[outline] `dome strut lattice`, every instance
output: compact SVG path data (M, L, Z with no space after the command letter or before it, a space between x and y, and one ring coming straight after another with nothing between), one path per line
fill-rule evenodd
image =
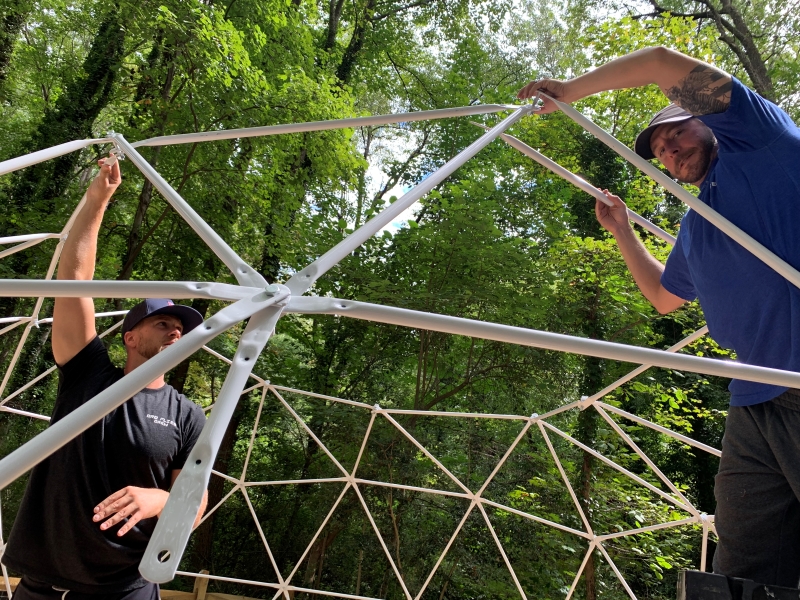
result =
M538 108L535 104L520 106L488 105L371 117L158 137L132 144L112 131L107 138L75 141L0 163L0 175L95 144L112 143L118 155L127 157L233 273L239 285L204 282L95 281L52 281L63 244L83 200L60 234L39 234L0 238L0 244L18 244L0 253L1 258L50 238L60 238L45 280L0 280L0 295L38 298L32 316L0 319L0 335L24 324L25 329L0 387L1 398L31 328L52 321L38 318L44 297L140 297L205 298L232 302L174 344L0 461L0 489L6 486L131 397L151 381L203 348L231 365L203 432L175 483L139 569L150 581L167 582L177 574L263 586L275 590L274 598L289 598L292 591L355 599L367 597L297 586L292 580L348 490L353 490L407 599L420 599L471 513L477 512L483 519L522 598L527 596L485 509L502 510L587 540L589 547L566 595L569 600L593 551L598 550L632 599L636 597L604 545L611 540L656 530L693 524L702 526L701 569L705 569L708 532L713 530L713 517L701 513L641 449L611 416L622 417L719 457L720 451L601 401L604 396L648 368L654 366L800 388L800 374L679 354L679 350L708 332L705 327L664 351L335 298L303 296L314 282L498 137L602 201L600 190L503 132ZM439 169L285 283L269 285L187 203L138 152L136 147L196 142L491 113L509 110L511 114ZM251 371L281 316L288 313L327 314L635 363L643 365L605 389L541 415L522 416L392 409L275 386ZM419 592L411 594L359 488L365 485L386 486L465 499L470 504ZM205 518L236 493L242 493L278 581L259 582L177 570L211 474L227 479L234 486L217 506L211 508ZM599 534L593 531L552 442L552 434L590 454L690 516L631 530ZM393 417L407 415L513 420L524 423L520 432L481 487L475 491L463 483ZM280 573L247 491L254 486L344 482L344 488L291 573L285 577ZM519 443L534 427L541 435L581 519L583 529L577 529L486 499L483 493ZM332 461L342 476L325 479L270 482L247 482L247 470L265 398L271 394ZM372 430L380 418L407 439L460 491L421 488L359 478L357 471ZM340 463L282 395L286 391L370 411L370 419L355 465L349 470ZM561 110L799 288L800 273L567 104L557 103ZM574 439L549 420L566 411L591 408L596 411L665 486L663 490ZM241 394L260 388L261 398L242 473L238 479L212 470L214 459ZM205 346L217 335L248 320L233 359L226 359ZM51 369L0 401L0 412L47 419L6 404L55 369ZM672 244L670 235L632 212L629 217ZM250 378L258 383L247 388Z

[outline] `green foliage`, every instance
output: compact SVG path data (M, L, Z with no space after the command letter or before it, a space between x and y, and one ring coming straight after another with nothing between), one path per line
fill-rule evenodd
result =
M603 2L573 2L565 11L543 0L423 0L419 2L240 0L225 3L175 0L108 5L87 0L18 0L0 40L0 160L72 139L119 131L132 141L177 133L239 128L482 103L507 103L530 77L546 72L564 78L636 49L663 43L746 76L712 22L665 15L619 18ZM409 217L373 238L318 281L312 293L638 345L667 348L705 323L697 304L660 317L637 290L614 243L594 219L594 200L499 141L488 147L420 202ZM466 118L449 120L147 148L141 152L230 245L269 279L283 282L482 135ZM256 366L256 373L282 386L389 408L529 415L593 394L629 371L630 365L338 317L286 315ZM343 490L343 483L248 487L248 500L237 490L194 536L183 566L244 579L275 581L276 575L262 548L261 532L271 545L278 570L310 588L390 598L405 597L357 497L350 489L305 558L303 552ZM566 484L572 487L594 532L611 534L687 517L674 503L584 452L576 442L594 448L667 495L673 494L598 412L568 411L550 421L575 442L550 431L549 439L565 470L559 471L540 428L531 427L484 493L495 502L580 531L585 526ZM342 475L318 439L347 470L353 467L371 412L283 390L280 397L243 395L215 468L237 478L247 462L249 481L334 478ZM103 279L233 281L232 275L136 171L123 162L124 182L103 221L96 276ZM631 207L674 234L684 207L562 114L528 117L512 133L593 184L619 193ZM470 503L463 499L364 484L362 497L406 581L416 595ZM654 368L604 399L610 404L719 447L727 402L724 380ZM6 234L60 231L92 176L97 150L88 150L0 179L0 231ZM486 513L529 597L564 597L588 548L583 539L494 507ZM413 416L397 421L466 486L479 489L522 428L521 421ZM482 515L472 512L423 598L513 598L519 595ZM612 539L605 547L640 598L672 598L678 570L699 563L699 530L685 526ZM357 476L422 488L460 489L420 450L380 416L364 449ZM618 425L700 510L712 513L715 459L650 429L619 419ZM580 109L627 144L666 100L656 88L608 92L580 102ZM216 401L227 367L213 355L199 354L169 377L204 408ZM53 365L46 325L32 330L6 395ZM797 70L789 59L796 44L794 19L785 20L785 41L768 64L778 97L793 107ZM57 242L51 241L0 261L1 277L43 277ZM2 413L0 454L5 455L44 428L44 423ZM594 589L578 586L578 597L626 597L604 557L593 554ZM46 377L10 401L16 409L49 413L58 382ZM767 1L744 11L756 37L780 29ZM2 491L6 536L25 485L22 481ZM0 369L5 372L22 333L22 326L0 337ZM209 344L216 353L232 357L242 328L236 328ZM269 589L213 582L211 590L265 598ZM702 356L730 356L705 337L684 350ZM31 312L30 299L5 299L1 316ZM230 481L214 477L210 493L214 505L233 489ZM640 231L647 248L663 261L670 248ZM96 301L97 310L126 308L134 301ZM117 335L105 338L115 360L124 354ZM485 125L495 124L503 114L472 118ZM222 303L193 303L213 315Z

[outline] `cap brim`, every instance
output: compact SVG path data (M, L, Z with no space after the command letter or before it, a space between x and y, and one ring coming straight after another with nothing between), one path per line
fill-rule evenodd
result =
M166 314L179 318L183 325L183 330L181 334L185 335L202 323L204 319L200 313L195 309L184 305L174 304L175 305L166 306L156 310L147 315L147 318L158 315Z
M693 116L680 115L671 118L665 119L653 125L649 126L640 133L635 140L634 149L637 155L647 160L656 158L651 149L650 143L653 132L662 125L691 119Z

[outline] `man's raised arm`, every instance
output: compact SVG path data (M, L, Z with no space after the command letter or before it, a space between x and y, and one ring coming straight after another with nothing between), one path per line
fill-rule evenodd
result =
M91 280L94 275L98 235L104 212L109 200L121 181L119 166L116 161L110 166L99 160L100 171L86 191L86 202L77 217L64 245L57 272L57 280ZM82 350L96 335L93 298L56 298L53 315L52 334L52 347L55 360L58 365L64 365Z
M669 99L693 115L700 115L724 112L729 105L732 82L730 75L706 63L665 47L654 47L634 52L606 63L594 70L567 81L545 79L529 82L517 95L521 99L534 97L540 91L562 102L570 103L602 91L631 88L653 84L657 84ZM551 102L546 101L542 113L552 112L558 108Z

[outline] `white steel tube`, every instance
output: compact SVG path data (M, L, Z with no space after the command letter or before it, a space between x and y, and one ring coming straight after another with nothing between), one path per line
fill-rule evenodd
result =
M13 408L2 405L0 405L0 412L6 412L19 415L46 421L50 422L51 418L44 415L38 413L34 413Z
M598 543L597 548L603 555L618 578L623 587L632 600L637 600L636 596L610 556L607 552L602 543Z
M648 456L639 447L627 433L599 406L595 403L594 408L601 416L612 428L631 448L640 458L661 480L688 508L689 513L699 518L699 511L695 508L691 502Z
M502 134L500 138L511 146L550 170L557 175L609 206L612 204L603 192L577 175L571 172L515 137L507 134ZM627 208L627 213L630 220L636 223L671 245L675 244L676 238L639 214ZM487 130L486 126L476 123L472 123Z
M686 511L690 512L684 503L673 497L615 462L586 445L580 442L551 424L543 421L544 426L581 449L595 457L614 469L622 473L634 481L660 496L669 502Z
M271 385L272 388L297 394L331 401L359 407L371 410L373 407L364 403L340 398L306 391L287 387L278 385Z
M212 131L156 137L133 143L132 147L169 145L274 135L382 125L401 122L409 122L493 113L509 110L518 109L518 105L496 105L492 104L393 114L291 124L283 124L260 127Z
M588 534L595 535L591 526L576 495L560 460L545 429L540 420L537 424L552 457L555 463L565 485L585 527Z
M176 366L213 338L264 307L266 303L243 300L223 309L175 343L160 353L157 359L148 361L11 453L0 461L0 489L2 489L108 414L165 372Z
M30 234L5 237L0 237L0 244L5 245L5 244L20 243L30 241L42 241L46 239L60 238L62 234L54 233L42 233L38 234Z
M715 448L702 443L669 429L613 406L599 401L596 405L608 411L628 419L678 440L686 444L705 451L717 457L721 457L721 451Z
M4 407L10 400L19 395L42 379L56 370L57 366L53 365L42 373L4 398L0 402L0 407ZM101 333L98 337L102 339L118 328L122 326L123 322L120 321ZM52 317L48 320L52 321Z
M244 497L249 510L256 526L256 528L267 553L269 560L277 576L279 582L282 586L284 583L284 579L274 557L268 542L265 536L259 520L246 489L242 487L239 487Z
M236 583L273 588L279 588L279 584L258 581L233 578L208 574L207 574L180 571L175 574L179 575L198 578L225 582Z
M339 299L322 297L292 298L286 311L307 314L334 314L359 319L516 344L591 356L613 360L651 365L655 366L796 388L800 387L800 374L781 370L668 352L616 343L534 330L455 317Z
M286 284L294 296L299 296L306 292L316 280L384 227L415 202L424 196L490 143L506 129L531 112L533 107L529 105L518 109L505 119L404 195L308 266L291 277Z
M200 237L233 273L240 285L266 287L267 283L262 276L241 258L200 216L138 152L124 137L118 134L112 134L112 139L118 145L125 155L157 189L172 207L192 228Z
M109 141L106 137L102 139L93 139L72 141L8 160L0 162L0 175L15 171L25 167L29 166L79 150L91 145L105 143Z
M243 333L214 408L171 491L140 564L140 572L146 579L158 583L163 583L172 579L178 567L208 484L219 447L252 370L260 354L270 337L281 314L281 303L287 298L288 290L281 285L281 291L264 302L265 294L261 294L252 300L243 300L225 309L240 309L235 322L251 317ZM195 349L200 349L210 338L202 341ZM187 337L205 327L201 326L189 333ZM163 558L165 552L169 553L168 558Z
M589 397L586 402L591 403L601 398L649 369L653 365L641 365L605 388ZM666 350L668 352L674 353L691 343L702 337L708 333L708 327L704 326Z
M484 519L484 520L510 574L523 600L527 600L527 596L524 591L514 570L510 562L503 546L499 539L495 530L487 514L483 505L479 503L478 508Z
M264 289L260 287L249 287L218 283L198 282L113 281L93 280L41 280L1 279L0 284L0 296L9 297L80 297L103 298L131 298L160 297L176 299L199 298L206 298L233 301L251 297Z
M31 241L24 242L2 251L0 251L0 259L2 259L18 252L39 244L43 240L29 240Z
M691 208L698 214L714 225L794 285L800 288L800 272L783 260L738 227L687 191L680 185L647 161L642 158L604 130L595 124L569 105L553 100L563 112L631 163L664 187Z
M95 313L95 319L104 318L106 317L121 316L125 315L130 311L126 310L120 311L111 311L107 312ZM46 318L38 320L38 324L48 324L52 323L53 319L51 316Z
M301 556L296 562L295 566L286 579L287 581L291 582L297 571L303 563L307 555L311 550L314 544L327 525L329 521L335 512L344 496L350 488L351 483L347 482L334 503L328 512L324 520L320 525Z
M615 539L668 528L677 527L696 524L701 519L699 515L689 517L679 520L660 523L648 526L641 527L634 529L621 531L597 536L597 539L602 542L611 539Z
M503 511L505 511L541 524L549 526L574 535L587 539L594 537L585 532L537 516L499 503L482 498L479 499L480 503L488 505Z
M0 324L11 323L20 323L30 321L31 317L26 316L22 317L21 315L16 317L10 317L0 318Z

